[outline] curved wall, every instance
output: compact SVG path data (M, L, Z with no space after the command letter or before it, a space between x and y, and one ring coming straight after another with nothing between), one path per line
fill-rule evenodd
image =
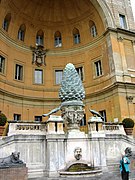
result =
M58 106L59 106L60 102L58 97L58 93L60 86L55 83L55 71L64 69L67 63L73 63L77 69L81 69L83 76L83 82L86 93L85 106L86 104L86 117L88 121L90 115L89 108L99 110L106 110L108 120L112 119L116 117L121 118L121 113L120 100L117 87L114 84L117 78L115 76L115 65L112 58L113 54L112 52L119 43L115 42L114 48L111 44L118 39L117 38L114 32L112 33L107 30L108 26L114 29L115 25L111 11L106 3L94 1L90 0L91 4L88 11L81 16L68 23L63 24L56 22L52 27L51 23L45 24L36 24L37 21L30 22L13 9L10 3L10 6L2 1L0 8L0 24L2 25L3 20L7 13L11 13L11 20L9 26L8 32L4 31L1 25L0 33L0 55L5 58L5 72L0 74L1 79L0 84L1 89L0 94L0 110L7 115L8 119L13 119L14 114L18 114L21 115L21 120L34 120L35 116L40 116L45 113ZM36 35L39 30L42 30L44 34L44 46L47 51L45 60L46 62L46 66L43 65L39 67L32 63L32 52L29 46L35 46L36 39ZM60 31L62 38L62 47L54 48L54 35L56 31ZM35 84L34 75L35 70L42 70L43 74L43 83L39 84ZM24 41L18 40L17 36L19 28L21 24L25 24L26 28ZM22 80L15 80L16 65L23 66L23 76ZM80 44L74 44L73 39L73 30L74 28L78 29L80 34ZM95 23L98 35L96 37L92 37L90 30L90 24ZM101 61L102 69L100 76L96 76L96 62ZM118 67L122 69L122 65Z

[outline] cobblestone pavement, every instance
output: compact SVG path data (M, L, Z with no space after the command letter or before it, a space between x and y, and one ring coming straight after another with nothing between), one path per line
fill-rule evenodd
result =
M58 178L49 178L45 177L39 178L31 178L33 179L30 178L29 180L121 180L121 177L119 173L117 172L113 173L105 173L102 175L94 177L73 177L63 178L65 177L61 178L60 177ZM135 178L130 178L130 180L135 180Z

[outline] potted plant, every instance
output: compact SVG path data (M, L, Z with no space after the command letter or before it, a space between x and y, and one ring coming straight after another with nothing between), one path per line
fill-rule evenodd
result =
M0 111L0 135L1 137L3 133L5 128L5 125L7 121L7 117Z
M122 123L124 127L124 129L127 135L132 135L133 130L134 126L134 122L133 119L129 118L124 118L126 119L123 119Z

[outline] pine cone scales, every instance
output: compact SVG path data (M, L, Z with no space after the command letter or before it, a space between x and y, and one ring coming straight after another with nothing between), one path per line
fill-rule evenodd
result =
M71 101L76 100L80 101L84 99L85 97L85 92L80 78L73 64L69 63L70 64L67 64L64 70L63 77L61 84L61 87L59 93L59 98L60 98L62 102L67 101Z

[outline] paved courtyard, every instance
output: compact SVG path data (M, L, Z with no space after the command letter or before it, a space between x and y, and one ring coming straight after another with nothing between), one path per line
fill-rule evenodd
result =
M46 178L48 177L40 178L31 178L33 179L30 178L29 180L121 180L121 177L119 172L111 173L112 172L108 173L104 173L103 175L92 177L77 177L73 178L75 177L62 178L58 177L60 178ZM135 180L135 178L130 177L130 180Z

